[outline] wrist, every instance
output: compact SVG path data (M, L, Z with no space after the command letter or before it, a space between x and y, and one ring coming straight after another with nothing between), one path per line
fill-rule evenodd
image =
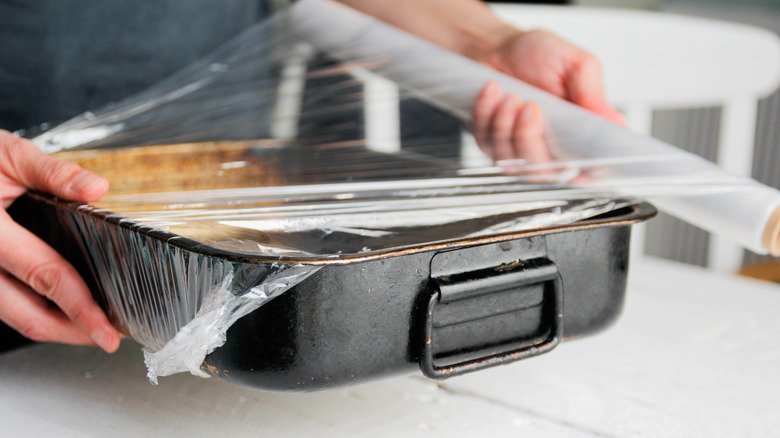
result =
M481 63L503 72L507 72L508 69L504 62L506 57L502 54L506 51L506 47L513 41L523 36L526 32L502 22L482 36L474 38L474 45L470 48L471 52L463 54Z

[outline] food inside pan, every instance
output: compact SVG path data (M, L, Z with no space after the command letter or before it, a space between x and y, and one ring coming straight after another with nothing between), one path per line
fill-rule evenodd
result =
M504 234L574 223L631 205L636 201L538 183L520 175L463 176L457 163L401 150L392 154L374 151L360 144L298 145L276 140L253 140L197 143L70 151L57 154L107 177L111 183L109 195L94 205L96 214L111 213L218 249L242 254L295 257L348 257L449 241Z

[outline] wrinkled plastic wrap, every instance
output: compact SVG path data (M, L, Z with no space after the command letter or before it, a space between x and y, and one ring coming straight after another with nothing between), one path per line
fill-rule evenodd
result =
M765 237L770 215L780 207L779 193L750 180L729 175L711 164L655 140L642 137L522 83L328 0L301 0L285 12L251 28L208 57L136 96L81 116L37 135L33 140L43 149L105 175L113 185L108 195L92 206L59 205L59 220L76 236L112 321L145 346L150 378L186 370L200 376L203 357L224 343L226 331L234 321L327 266L435 244L554 227L592 218L648 198L697 225L733 236L744 245L758 251L777 250L777 236ZM541 104L548 122L546 137L552 160L532 161L521 158L494 163L471 159L462 151L461 134L467 129L474 98L488 79L498 81L505 90Z
M71 206L56 210L60 221L76 238L93 274L90 280L97 282L97 289L113 323L122 328L144 347L149 379L156 384L157 377L185 371L207 378L200 366L206 355L224 343L227 330L235 321L319 270L318 266L277 263L256 263L200 253L191 246L171 244L176 237L148 226L115 216L96 213L91 206Z

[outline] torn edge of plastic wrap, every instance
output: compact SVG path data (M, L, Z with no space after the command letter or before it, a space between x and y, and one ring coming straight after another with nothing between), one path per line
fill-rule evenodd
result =
M90 214L91 207L83 206L76 209L58 209L59 218L77 241L93 274L90 280L98 283L99 298L113 323L142 344L150 381L157 384L157 377L187 371L197 376L208 377L200 368L206 356L226 342L226 332L234 322L307 278L318 270L318 266L274 263L264 264L235 261L199 254L152 235L155 230L142 224L119 226L105 219Z
M188 371L195 376L210 377L200 369L206 356L225 343L227 330L239 319L257 309L267 301L279 295L317 271L319 267L299 265L277 270L264 278L258 284L239 294L232 292L234 276L230 271L221 284L209 291L194 318L180 329L161 349L154 351L145 349L144 356L150 382L157 384L157 377Z

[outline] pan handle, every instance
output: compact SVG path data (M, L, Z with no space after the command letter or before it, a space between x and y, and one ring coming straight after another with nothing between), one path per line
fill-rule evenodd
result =
M439 380L458 375L535 356L552 350L563 338L563 286L558 268L551 260L541 257L514 263L509 267L505 266L433 279L435 286L429 300L425 316L423 349L420 359L421 370L427 377Z

